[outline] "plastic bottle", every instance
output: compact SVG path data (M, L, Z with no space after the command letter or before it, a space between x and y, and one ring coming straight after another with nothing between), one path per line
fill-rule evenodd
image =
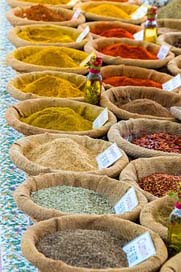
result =
M148 8L147 15L147 20L144 25L144 41L155 43L157 42L157 23L156 19L157 15L157 7L153 6L151 6Z

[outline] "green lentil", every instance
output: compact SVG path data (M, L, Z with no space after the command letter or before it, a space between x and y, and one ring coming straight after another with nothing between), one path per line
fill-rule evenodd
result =
M81 187L63 186L57 186L39 190L31 194L32 200L37 204L43 207L49 208L53 208L65 213L70 213L93 214L111 214L115 213L107 198L99 194L92 190L86 189Z

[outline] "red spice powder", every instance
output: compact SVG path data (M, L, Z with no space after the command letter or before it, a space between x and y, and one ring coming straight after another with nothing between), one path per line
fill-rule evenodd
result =
M103 31L98 29L98 30L95 29L90 31L92 32L99 35L106 37L111 37L126 38L134 39L133 34L128 31L121 28L109 28L111 29L103 30Z

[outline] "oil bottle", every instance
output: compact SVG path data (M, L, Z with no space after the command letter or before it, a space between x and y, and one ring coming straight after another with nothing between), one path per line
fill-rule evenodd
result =
M177 197L177 201L176 201L174 210L171 213L169 218L168 231L168 249L170 256L172 256L181 251L181 182L178 183Z
M156 19L157 15L157 7L153 6L151 6L148 8L147 15L147 20L144 25L144 41L149 42L156 43L157 41L157 23Z
M87 79L84 90L85 100L87 102L93 104L98 105L100 101L100 99L102 88L102 77L100 73L100 69L103 61L101 57L93 56L89 62L89 74L87 75Z

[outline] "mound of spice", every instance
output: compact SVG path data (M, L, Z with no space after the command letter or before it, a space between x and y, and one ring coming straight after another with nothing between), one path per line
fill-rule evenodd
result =
M170 191L177 191L177 183L181 180L181 176L172 175L161 173L156 173L149 176L144 177L143 179L138 182L139 186L144 190L154 195L154 196L161 197L165 195Z
M93 33L101 36L108 37L112 37L123 38L127 38L134 39L133 34L124 29L120 28L116 27L118 28L114 27L116 28L112 28L104 30L100 30L95 28L95 29L90 31Z
M163 206L156 211L154 215L155 217L155 219L156 221L164 226L168 226L169 218L170 214L172 211L174 207L174 205L170 203L168 204L167 202L167 204Z
M33 42L37 42L56 43L70 43L75 41L76 37L73 37L70 32L69 30L69 32L63 29L61 29L55 26L49 26L45 25L47 26L26 27L25 29L22 29L17 33L18 37L24 40L30 41Z
M99 194L92 190L86 189L81 187L63 186L57 186L39 190L31 194L31 197L34 202L39 205L48 208L53 208L65 213L98 214L111 214L115 213L109 202L107 198Z
M71 1L69 0L22 0L20 1L26 2L37 3L46 4L53 5L66 4Z
M67 14L60 14L60 13L45 6L41 5L34 5L32 6L27 8L16 12L16 16L30 20L39 21L45 21L58 22L70 20L70 16L67 16Z
M181 48L181 38L177 39L173 44L173 46L178 47L176 48Z
M98 269L105 268L109 268L128 267L127 259L122 247L125 243L125 240L119 239L108 232L99 230L95 230L77 229L78 230L59 231L49 234L45 236L38 242L36 246L38 250L47 257L56 260L60 260L66 263L66 264L78 267L93 268Z
M136 99L134 100L122 105L119 105L119 103L116 103L121 109L134 113L140 114L157 116L162 117L170 117L172 116L170 112L168 110L158 103L152 100L148 99Z
M113 76L103 79L103 81L105 84L109 84L113 86L138 86L153 87L162 89L162 83L157 82L153 80L149 79L136 78L132 78L125 76Z
M96 159L97 154L98 156L98 151L84 146L71 139L67 138L59 138L52 141L48 142L30 150L28 154L27 153L27 158L37 164L55 169L59 169L67 171L87 171L94 170L98 169Z
M20 120L25 123L33 126L43 128L56 130L71 131L80 131L91 130L92 128L92 122L86 119L78 113L72 109L67 107L48 107L34 113L26 117L21 118Z
M159 133L147 134L137 138L133 138L131 142L134 144L138 145L145 148L157 150L165 152L181 153L181 136L179 135L175 135L167 133L161 132Z
M79 90L76 85L69 81L64 79L57 76L49 75L45 75L27 84L23 85L23 87L21 87L21 90L26 93L32 93L40 96L57 97L64 97L62 98L71 97L83 97L84 95L83 91Z
M169 1L167 5L158 9L158 18L169 18L180 19L181 2L180 0L171 0L173 1Z
M115 56L115 57L119 56L123 58L137 59L141 59L156 60L158 59L156 55L147 50L145 47L141 46L133 46L125 44L119 43L114 43L116 44L109 45L103 48L99 49L100 52L106 55Z

